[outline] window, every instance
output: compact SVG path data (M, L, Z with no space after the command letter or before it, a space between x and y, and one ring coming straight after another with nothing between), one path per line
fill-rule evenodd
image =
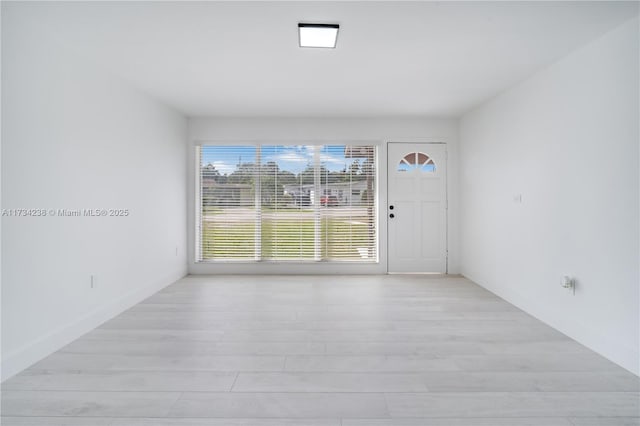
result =
M198 146L199 168L197 250L197 261L300 261L307 262L330 261L377 262L376 195L376 148L371 146L319 145L309 146L258 145L254 146Z
M415 152L407 154L399 163L398 166L397 171L401 172L412 171L418 170L422 172L435 172L436 167L434 161L427 155L423 153Z

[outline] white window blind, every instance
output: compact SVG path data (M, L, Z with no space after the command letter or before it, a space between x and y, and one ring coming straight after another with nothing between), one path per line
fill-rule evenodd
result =
M374 146L321 145L317 146L260 145L256 146L198 146L199 173L198 261L338 261L377 262L376 195L376 150Z
M201 243L200 252L201 259L221 259L256 260L260 258L260 252L256 235L259 230L258 224L260 213L259 205L256 201L259 190L259 183L256 178L256 169L255 160L258 150L253 146L223 146L214 148L202 147L200 174L200 192L201 210L199 228L199 234Z

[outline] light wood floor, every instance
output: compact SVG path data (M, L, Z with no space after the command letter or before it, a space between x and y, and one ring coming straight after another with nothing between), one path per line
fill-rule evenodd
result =
M2 425L153 426L185 425L214 426L506 426L605 426L638 425L640 379L465 279L409 276L267 277L226 276L222 277L186 277L2 384Z

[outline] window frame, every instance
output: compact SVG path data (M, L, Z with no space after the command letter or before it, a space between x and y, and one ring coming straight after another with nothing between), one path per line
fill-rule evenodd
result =
M194 254L193 263L202 265L211 264L248 264L252 265L265 264L281 264L314 265L326 264L359 265L363 267L370 265L380 265L380 248L381 228L379 207L381 199L380 195L380 181L381 171L380 167L381 155L380 148L377 143L370 141L324 141L320 142L298 141L235 141L224 142L220 141L205 141L194 145L195 157L195 195L194 234ZM260 253L262 249L259 237L256 243L256 255L254 259L202 259L202 234L201 230L202 218L202 201L201 180L202 148L207 146L218 147L256 147L259 152L264 146L282 146L286 147L301 146L316 146L322 148L328 146L371 147L373 151L374 182L372 190L375 195L373 205L373 218L371 223L374 227L372 247L375 253L371 260L349 259L332 259L328 258L314 259L273 259L263 258ZM316 168L315 175L320 176L320 169ZM257 222L255 227L262 227L262 223ZM259 153L256 160L262 164ZM320 207L318 207L314 214L318 214ZM313 244L320 244L316 240Z

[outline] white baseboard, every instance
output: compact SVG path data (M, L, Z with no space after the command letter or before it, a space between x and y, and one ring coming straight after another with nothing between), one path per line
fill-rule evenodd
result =
M4 381L56 351L138 303L185 276L187 272L185 267L183 271L166 277L144 287L133 291L114 301L99 307L79 318L74 322L58 328L28 344L6 355L1 362L1 380Z

